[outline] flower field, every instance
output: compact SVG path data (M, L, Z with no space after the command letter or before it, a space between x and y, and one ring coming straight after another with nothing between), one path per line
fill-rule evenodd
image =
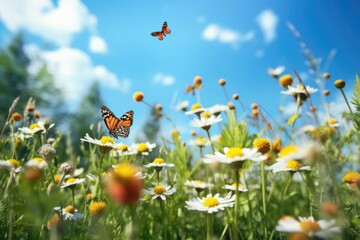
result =
M198 75L186 89L193 104L181 103L177 108L190 118L189 124L192 128L190 139L185 139L173 120L160 105L153 106L146 102L143 92L135 92L133 98L136 103L153 109L155 119L161 119L174 127L170 136L163 136L156 142L135 142L128 145L113 137L129 134L126 121L132 126L132 112L117 119L103 107L103 118L110 129L105 129L104 123L99 123L97 129L90 127L78 146L68 141L65 133L57 129L57 122L52 120L51 116L40 116L34 99L30 98L26 106L20 106L16 98L9 109L0 137L0 239L7 239L343 239L360 239L360 175L359 171L360 139L360 81L357 77L351 96L346 96L343 90L347 87L344 80L331 80L328 73L318 76L319 83L312 86L304 85L296 71L294 75L281 75L281 69L273 69L268 73L285 89L278 93L286 95L288 101L295 101L297 108L296 113L281 124L256 102L249 106L240 101L238 94L234 94L226 105L202 106L199 102L199 93L207 83ZM349 107L343 114L343 122L331 117L331 109L327 108L326 101L315 106L310 100L313 94L327 94L319 92L324 81L332 81ZM219 79L219 94L226 93L226 80ZM318 112L326 112L324 121L320 121ZM75 155L73 149L81 149L80 155ZM111 128L113 120L117 125Z

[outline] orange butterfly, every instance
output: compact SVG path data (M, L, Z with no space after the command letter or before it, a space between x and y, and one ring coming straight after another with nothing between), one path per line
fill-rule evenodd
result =
M166 36L166 34L170 34L171 32L171 31L168 27L166 20L163 24L162 29L161 31L153 32L151 34L152 36L157 37L158 37L159 40L163 40L163 36Z
M127 112L119 118L118 118L114 115L112 111L109 110L106 106L102 106L101 110L103 119L104 119L105 124L108 129L110 134L114 137L116 138L119 136L124 138L128 137L128 136L130 132L130 126L132 125L134 112L133 111L129 111Z

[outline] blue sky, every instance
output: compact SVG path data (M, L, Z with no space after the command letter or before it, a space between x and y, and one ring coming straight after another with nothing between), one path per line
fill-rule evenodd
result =
M334 79L345 78L350 89L360 65L360 43L359 13L360 1L314 1L310 0L296 1L283 0L279 1L138 1L94 1L65 0L59 1L41 0L0 0L0 45L6 44L15 31L25 30L29 53L47 60L57 76L57 83L67 89L70 108L75 109L77 103L93 80L99 79L105 105L119 115L130 109L135 111L134 130L138 129L143 123L148 113L148 109L144 104L134 103L132 99L133 91L144 91L146 101L151 104L162 103L165 112L172 116L180 128L189 129L186 116L174 110L172 105L187 99L191 104L196 102L194 96L184 94L186 84L191 83L196 75L202 75L204 86L200 93L201 102L206 108L216 104L226 104L226 99L217 82L221 78L227 79L226 87L228 94L238 93L244 103L258 102L273 115L277 115L279 105L287 106L293 99L281 96L279 84L267 74L267 68L282 65L286 67L285 73L293 73L293 68L301 73L308 85L316 87L313 76L309 73L299 43L287 26L288 21L292 23L302 35L302 39L315 56L323 58L322 67L331 50L336 49L336 54L329 68L332 77L326 86L332 93L328 101L337 101L338 92L332 86ZM172 33L161 42L149 35L153 31L160 31L163 21L167 21ZM319 97L319 93L313 97L315 104ZM89 40L93 40L93 47L89 48ZM44 51L45 42L50 47ZM164 124L167 131L172 128ZM263 16L263 21L258 20Z

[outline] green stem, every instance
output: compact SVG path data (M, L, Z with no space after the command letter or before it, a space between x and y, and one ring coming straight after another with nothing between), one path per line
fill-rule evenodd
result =
M210 134L209 129L206 129L206 131L209 141L210 141L213 152L215 152L215 149L211 140L211 138Z
M163 201L164 200L158 200L160 203L161 210L162 214L163 222L163 227L164 231L163 229L164 238L165 240L169 239L167 237L167 221L166 216L167 216L165 211L165 207Z
M253 216L252 212L252 208L251 204L249 191L246 192L248 206L249 208L250 219L254 219ZM250 223L250 232L253 233L255 233L254 232L252 222L254 221L249 221ZM252 237L253 237L253 234L252 233Z
M213 235L213 214L211 213L207 213L207 240L211 240Z
M288 180L284 189L283 193L281 197L281 216L283 213L283 207L286 194L292 179L292 174L291 172L288 178Z
M72 193L72 200L74 208L75 208L75 198L74 189L72 185L71 189Z
M265 165L264 160L261 164L261 168L262 182L262 202L263 206L264 222L264 235L265 239L268 239L267 228L267 214L266 197L266 183L264 165Z
M341 92L343 96L348 107L353 119L356 124L360 127L360 122L357 121L357 119L354 114L352 110L345 94L343 90L344 89L340 89Z

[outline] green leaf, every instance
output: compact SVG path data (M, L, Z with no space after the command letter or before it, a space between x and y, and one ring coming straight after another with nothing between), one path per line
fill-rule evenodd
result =
M290 126L299 116L299 114L295 113L297 114L292 115L288 120L288 125Z

